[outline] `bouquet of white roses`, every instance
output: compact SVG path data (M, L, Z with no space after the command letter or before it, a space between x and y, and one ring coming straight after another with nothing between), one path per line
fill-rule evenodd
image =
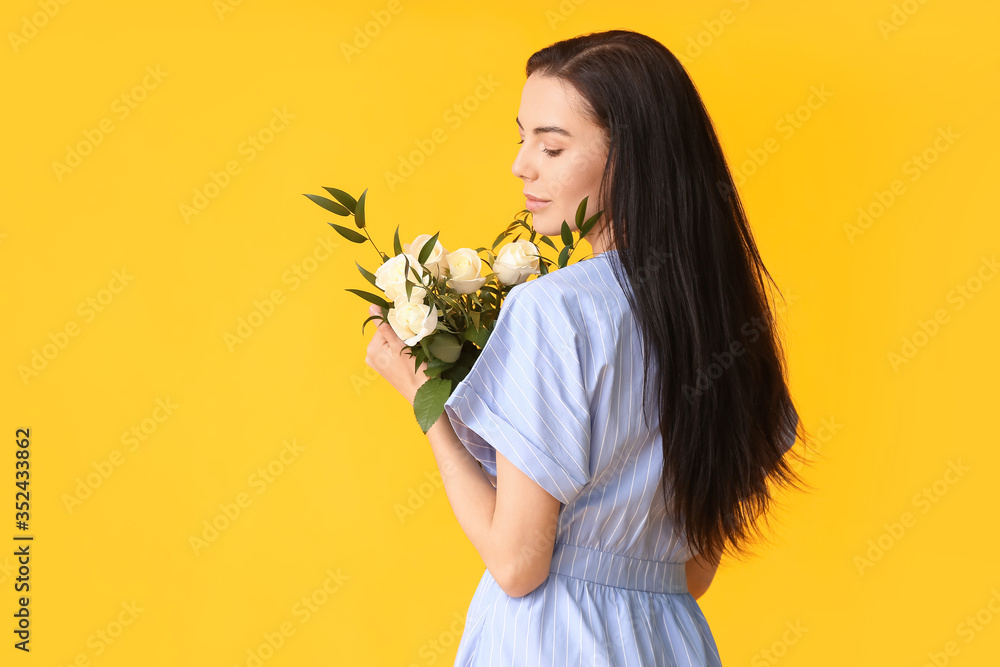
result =
M368 234L364 211L367 188L357 200L339 188L323 187L336 201L320 195L304 194L312 201L338 216L353 216L357 230L329 222L343 238L356 243L371 242L379 256L380 265L373 273L356 263L360 272L382 295L358 289L347 290L382 308L382 316L372 315L363 322L361 331L372 318L387 322L407 346L406 350L414 359L414 372L426 361L425 373L430 379L417 389L413 404L415 416L424 434L437 421L454 386L466 376L489 337L507 292L533 275L547 274L553 263L541 255L535 239L559 251L556 267L564 268L577 244L597 222L602 210L584 221L587 197L580 202L574 218L580 235L576 239L567 222L563 220L560 237L563 246L560 251L549 237L538 234L522 216L531 212L523 209L488 248L462 248L449 252L438 239L438 235L418 234L410 244L401 245L398 225L394 237L392 258L380 251ZM496 250L497 246L515 232L517 237ZM525 230L531 234L528 239L520 239ZM490 269L482 275L483 263Z

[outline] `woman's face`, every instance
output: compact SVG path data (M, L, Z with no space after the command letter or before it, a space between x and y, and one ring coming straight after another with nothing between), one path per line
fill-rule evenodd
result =
M532 213L533 228L539 233L548 236L558 236L564 220L576 231L575 216L578 205L585 196L589 197L585 219L598 211L598 193L607 156L606 133L582 114L585 103L573 86L555 77L531 74L524 85L517 121L522 144L512 165L513 174L524 181L524 193L548 202L536 209L529 199L527 207ZM597 254L606 250L598 236L606 222L603 216L587 237Z

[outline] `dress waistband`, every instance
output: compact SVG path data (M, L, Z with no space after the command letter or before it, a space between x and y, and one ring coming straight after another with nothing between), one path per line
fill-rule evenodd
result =
M660 593L683 594L688 593L685 563L646 560L564 543L556 542L550 572L557 573L606 585L629 589Z

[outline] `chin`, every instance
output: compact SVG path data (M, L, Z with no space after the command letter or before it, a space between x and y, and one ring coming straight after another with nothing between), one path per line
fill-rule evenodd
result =
M554 237L560 236L562 224L564 218L574 232L576 230L573 224L573 219L564 216L557 219L549 209L538 214L532 214L532 227L538 233L545 236Z

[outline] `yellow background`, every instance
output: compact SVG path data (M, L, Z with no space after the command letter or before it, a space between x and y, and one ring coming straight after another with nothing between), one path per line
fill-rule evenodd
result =
M787 296L787 342L793 390L804 423L821 441L822 460L806 472L815 493L781 495L773 540L748 564L724 564L708 594L700 600L726 665L926 664L989 665L1000 651L1000 573L996 570L997 332L1000 283L983 263L1000 249L995 213L1000 9L985 2L617 2L397 3L297 2L66 2L16 0L4 3L2 218L0 222L0 308L3 314L0 496L1 664L90 665L246 665L271 633L293 629L263 665L450 665L483 564L454 519L429 449L404 400L363 362L373 326L360 333L368 304L343 289L367 286L353 262L375 269L375 251L340 240L326 222L343 222L301 196L333 185L357 196L367 187L369 228L384 251L398 223L403 241L438 230L447 247L487 245L522 206L521 183L510 173L525 60L538 48L575 34L620 27L646 31L684 61L718 127L766 264ZM14 432L31 427L31 653L14 650ZM112 127L69 172L53 166L99 129ZM212 522L227 525L220 505L238 517L198 550L190 542ZM862 207L878 212L879 198L889 203L859 235L850 233ZM259 307L252 335L235 345L225 339ZM182 214L206 188L213 195L195 215ZM21 375L37 351L45 362L38 374ZM893 366L908 340L917 354ZM446 140L420 151L438 127ZM302 597L324 601L306 615ZM395 183L402 161L416 166ZM134 427L145 440L122 440ZM281 471L266 482L256 470Z

